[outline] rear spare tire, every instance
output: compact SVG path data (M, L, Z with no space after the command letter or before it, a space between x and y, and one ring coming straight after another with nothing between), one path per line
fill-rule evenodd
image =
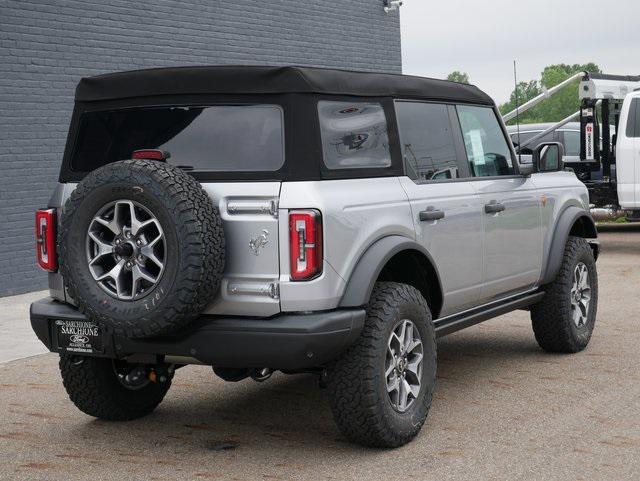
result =
M195 179L178 168L161 162L141 160L127 160L106 165L90 173L78 185L63 207L59 240L60 268L70 295L87 317L128 337L139 338L167 333L185 326L205 309L219 289L224 268L225 247L223 230L219 213L202 187Z

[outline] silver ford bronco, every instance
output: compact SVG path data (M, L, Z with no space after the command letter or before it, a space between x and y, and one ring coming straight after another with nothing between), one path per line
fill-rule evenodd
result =
M147 415L163 400L176 369L189 364L207 364L226 381L265 380L275 371L317 373L326 388L336 422L347 439L369 446L396 447L414 438L426 419L436 381L436 338L517 309L529 309L536 341L546 351L572 353L585 349L593 332L597 306L597 231L588 210L588 192L572 172L563 171L561 144L540 144L530 164L519 163L494 102L474 86L417 77L299 67L224 67L157 68L83 78L77 87L74 111L58 184L47 208L36 212L37 261L49 274L50 297L31 304L31 324L42 343L59 355L63 383L72 401L83 412L105 420L128 420Z

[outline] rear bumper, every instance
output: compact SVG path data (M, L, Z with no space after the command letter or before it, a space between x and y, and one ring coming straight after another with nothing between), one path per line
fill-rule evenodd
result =
M294 370L320 366L334 359L344 352L358 338L364 323L365 313L363 309L348 309L304 314L284 314L267 319L259 319L232 317L203 317L181 332L168 336L146 339L129 339L107 331L103 335L103 352L94 356L120 359L127 358L153 358L157 356L185 357L206 364L218 367L290 369ZM59 320L86 320L85 316L72 306L47 298L32 303L30 311L31 324L35 333L51 352L64 352L57 345L54 333L54 321Z

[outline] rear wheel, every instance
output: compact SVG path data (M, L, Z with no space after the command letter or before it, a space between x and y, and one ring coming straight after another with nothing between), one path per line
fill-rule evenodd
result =
M435 334L429 307L420 292L408 285L390 282L376 283L367 311L367 318L359 340L340 358L327 369L327 387L334 416L340 430L349 440L366 446L383 447L397 447L405 444L414 438L421 429L429 410L435 385L436 367L436 351Z
M59 364L64 386L72 402L82 411L91 416L105 420L118 421L130 420L142 417L152 412L163 399L170 387L174 369L163 366L154 369L144 365L137 365L115 360L65 355L61 355Z
M537 342L544 350L552 352L573 353L581 351L588 345L595 325L598 295L598 285L596 265L592 250L584 238L569 237L565 248L563 261L556 279L546 287L546 293L543 299L531 309L532 325Z

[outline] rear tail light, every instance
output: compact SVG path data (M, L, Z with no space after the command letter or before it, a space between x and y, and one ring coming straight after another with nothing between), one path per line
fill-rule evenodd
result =
M290 258L290 278L294 281L301 281L313 279L322 273L322 263L323 259L322 250L322 223L320 211L314 210L297 210L289 213Z
M36 212L36 239L37 261L40 267L46 271L55 272L57 268L56 237L56 213L55 209L41 209Z

